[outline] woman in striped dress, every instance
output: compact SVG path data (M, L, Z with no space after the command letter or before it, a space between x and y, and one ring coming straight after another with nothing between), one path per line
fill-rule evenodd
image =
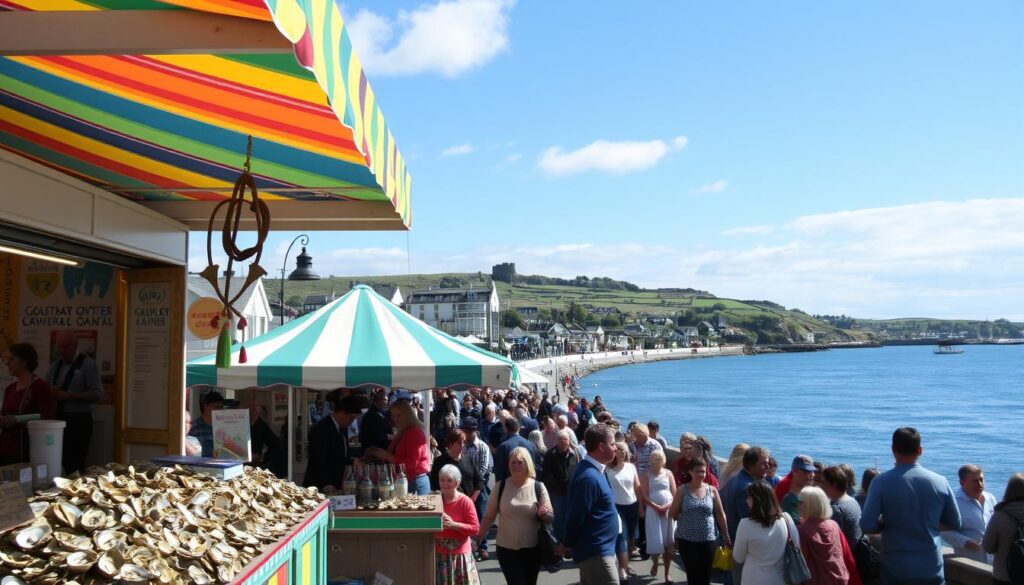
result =
M700 456L696 456L688 462L686 471L691 479L689 483L679 487L672 502L669 515L676 520L675 541L681 557L688 585L710 585L712 561L719 533L723 535L724 546L731 547L723 505L717 489L705 482L708 472L707 462Z

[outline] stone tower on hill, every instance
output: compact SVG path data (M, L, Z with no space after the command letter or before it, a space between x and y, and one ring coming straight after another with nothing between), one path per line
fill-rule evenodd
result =
M517 278L515 264L513 263L503 263L492 266L492 280L505 282L511 284L515 284Z

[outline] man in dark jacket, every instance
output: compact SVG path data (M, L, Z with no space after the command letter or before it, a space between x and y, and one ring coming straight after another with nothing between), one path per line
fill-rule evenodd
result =
M387 410L388 400L387 392L379 391L374 396L370 407L361 419L359 427L359 441L364 451L371 447L387 449L389 445L389 435L391 431Z
M308 464L303 482L304 487L314 486L323 491L328 488L336 490L341 488L346 466L353 465L353 460L349 457L347 438L348 427L356 420L361 413L365 399L353 395L342 398L333 402L333 411L330 416L325 417L310 429L308 438L309 446Z
M524 447L530 453L534 463L536 475L540 477L543 471L542 455L534 444L519 435L520 425L517 419L510 416L503 421L506 438L496 450L494 460L494 477L495 485L510 476L508 465L508 457L515 448Z
M543 461L543 473L541 480L546 487L551 500L554 514L554 527L556 539L562 540L561 531L564 525L567 508L566 501L569 485L575 472L578 461L576 451L572 448L571 431L565 429L558 431L558 443L546 452Z

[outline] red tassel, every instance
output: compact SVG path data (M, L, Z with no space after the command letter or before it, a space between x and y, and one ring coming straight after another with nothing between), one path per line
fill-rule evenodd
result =
M243 315L239 320L237 324L237 329L240 331L244 329L247 325L247 321Z
M245 346L244 348L244 345L240 347L239 358L239 364L243 364L247 363L247 356Z

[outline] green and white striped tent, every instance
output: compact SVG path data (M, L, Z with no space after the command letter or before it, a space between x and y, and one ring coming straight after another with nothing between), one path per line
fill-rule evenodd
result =
M284 384L315 389L330 389L368 384L419 390L463 384L501 388L518 387L517 365L507 358L461 341L426 324L400 309L365 285L357 285L349 293L317 310L245 343L247 363L239 363L240 344L232 348L231 368L217 369L213 355L191 361L187 364L186 383L190 386L203 384L236 389Z

